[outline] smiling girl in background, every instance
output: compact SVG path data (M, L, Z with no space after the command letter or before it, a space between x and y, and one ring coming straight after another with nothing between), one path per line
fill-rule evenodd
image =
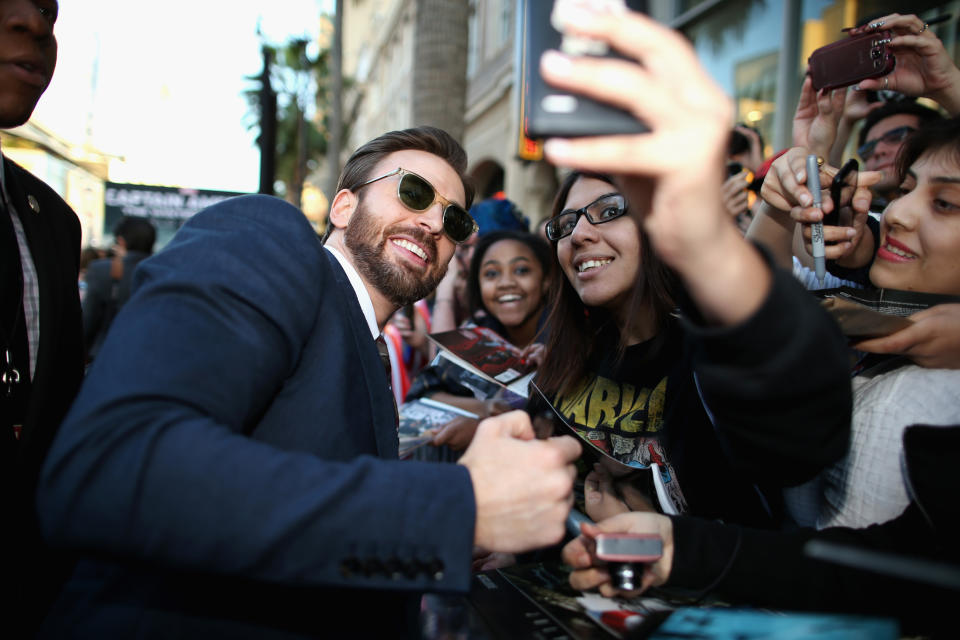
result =
M542 323L553 266L550 247L538 237L528 232L512 230L493 231L480 237L476 244L467 283L468 304L476 317L478 309L482 313L475 323L492 329L516 346L530 353L539 351L539 344L534 342Z

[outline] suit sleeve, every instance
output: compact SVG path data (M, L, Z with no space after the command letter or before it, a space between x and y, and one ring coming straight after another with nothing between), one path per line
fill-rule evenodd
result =
M686 324L694 339L694 365L701 394L730 460L757 481L787 487L805 482L845 454L849 437L852 397L846 341L831 318L788 272L775 268L772 289L760 309L749 320L733 328L713 329Z
M360 457L348 462L325 461L307 452L281 449L248 436L296 366L303 346L314 326L325 290L333 286L329 264L315 234L299 211L274 198L250 196L229 200L201 212L185 225L166 249L142 263L135 276L134 293L117 318L77 400L62 427L45 466L37 499L44 533L55 544L166 567L290 584L363 586L368 588L462 590L468 586L475 508L469 473L460 465L430 465ZM321 428L323 417L303 416Z

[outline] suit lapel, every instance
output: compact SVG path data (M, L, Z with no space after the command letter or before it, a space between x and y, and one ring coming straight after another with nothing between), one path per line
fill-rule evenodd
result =
M336 258L328 251L324 249L334 274L341 308L346 310L350 332L354 340L356 353L362 370L372 416L374 433L380 458L398 459L398 437L395 423L394 402L375 342L370 335L367 323L354 290L346 274ZM354 380L347 384L355 384Z
M50 361L53 352L48 345L56 342L57 318L62 312L55 293L61 290L60 275L49 263L48 253L55 244L49 228L45 221L42 194L31 188L34 178L18 166L4 158L6 186L11 202L15 208L23 229L37 281L39 323L35 371L30 383L35 390L46 389L47 382L57 363ZM27 447L34 437L32 420L28 419L21 437L21 446ZM36 405L44 401L41 393L33 393L27 415L35 414L38 410Z

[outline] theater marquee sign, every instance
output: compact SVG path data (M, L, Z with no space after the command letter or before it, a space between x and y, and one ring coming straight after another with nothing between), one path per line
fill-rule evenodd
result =
M243 193L106 182L105 190L104 235L111 235L115 226L122 216L147 217L157 228L157 249L166 244L183 223L198 211L228 198L234 197Z

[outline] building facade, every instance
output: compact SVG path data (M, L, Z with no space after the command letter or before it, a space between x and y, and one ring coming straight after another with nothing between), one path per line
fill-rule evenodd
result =
M387 130L420 124L442 125L460 138L470 156L470 172L478 186L478 198L503 190L534 223L547 215L558 181L557 170L543 162L521 160L518 156L520 130L517 35L518 16L524 0L344 0L344 74L354 80L344 108L350 130L345 150ZM712 77L735 100L737 121L756 127L763 135L767 154L790 145L792 116L810 52L844 36L840 29L892 12L914 12L926 19L949 12L952 19L932 27L957 59L957 29L960 18L960 2L912 2L907 6L887 0L650 0L642 4L651 16L686 33ZM418 71L427 66L446 79L449 101L441 101L437 95L417 88ZM455 46L466 31L465 84L451 81L463 63ZM452 47L446 54L429 56L423 51L436 50L438 40ZM464 89L462 129L458 130L457 98ZM416 107L419 99L439 108L433 112Z
M101 244L104 215L104 183L107 178L110 156L64 141L32 120L24 125L0 133L4 154L47 184L63 198L77 214L80 220L82 233L82 246L97 245Z

